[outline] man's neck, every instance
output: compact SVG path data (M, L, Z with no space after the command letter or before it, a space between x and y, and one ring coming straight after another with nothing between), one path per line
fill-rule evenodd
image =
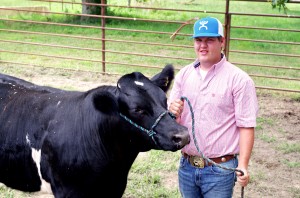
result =
M200 64L200 66L201 70L206 71L206 72L210 70L210 68L214 65L210 65Z
M203 62L200 62L200 66L203 71L209 71L213 66L221 61L224 55L222 54L221 53L220 59L213 64L211 63L207 63L207 64Z

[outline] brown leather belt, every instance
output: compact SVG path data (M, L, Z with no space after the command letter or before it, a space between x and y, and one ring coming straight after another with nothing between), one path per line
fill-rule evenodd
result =
M191 156L185 153L182 153L182 156L187 159L190 164L195 167L200 168L204 168L206 166L210 166L213 164L209 162L208 162L203 158L199 156ZM235 158L236 155L225 155L220 157L214 158L208 158L211 160L215 162L216 163L220 163L228 161L234 158Z

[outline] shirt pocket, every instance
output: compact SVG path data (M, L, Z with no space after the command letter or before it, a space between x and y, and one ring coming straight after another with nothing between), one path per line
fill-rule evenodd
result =
M206 95L206 102L205 112L207 113L208 119L215 123L221 123L228 119L228 117L233 115L234 111L234 108L232 98L231 96L227 96L223 94L214 93L210 93Z

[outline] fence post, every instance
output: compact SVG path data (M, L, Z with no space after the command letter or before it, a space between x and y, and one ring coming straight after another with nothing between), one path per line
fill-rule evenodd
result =
M228 61L229 59L229 54L230 42L230 38L231 22L231 18L232 14L229 13L226 17L226 22L227 20L225 28L226 33L225 36L225 54Z
M107 7L103 6L105 4L105 0L101 0L101 4L102 4L101 8L101 12L102 18L101 18L102 40L102 72L106 73L105 59L106 61L105 56L105 48L106 50L105 45L105 18L104 16L106 15L105 11L106 9L105 8Z
M229 60L229 49L230 33L231 18L231 14L229 12L229 6L230 6L229 4L230 0L226 0L226 5L225 18L225 22L224 26L225 32L224 34L225 38L225 47L224 52L226 56L227 60Z

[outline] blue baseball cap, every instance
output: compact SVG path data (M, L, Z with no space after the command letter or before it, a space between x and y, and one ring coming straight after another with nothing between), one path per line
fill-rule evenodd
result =
M207 17L197 20L194 24L194 31L193 38L202 37L224 37L223 31L223 27L221 23L218 19L211 17Z

